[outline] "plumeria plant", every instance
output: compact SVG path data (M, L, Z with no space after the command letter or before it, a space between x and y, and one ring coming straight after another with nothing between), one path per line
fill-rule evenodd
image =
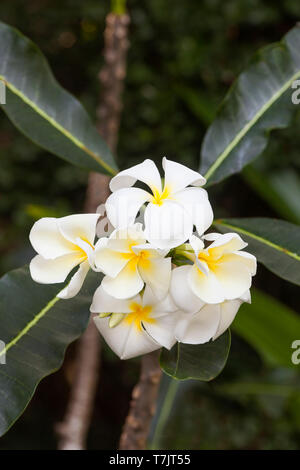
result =
M261 154L266 146L270 129L287 127L295 107L291 99L292 85L300 75L300 29L297 25L280 42L260 51L231 88L207 132L202 145L200 167L193 169L164 156L160 170L151 159L143 159L131 168L119 170L114 157L79 102L56 82L44 57L35 45L12 27L0 22L0 80L5 84L6 101L2 108L12 122L29 138L42 148L86 170L109 174L111 193L105 204L105 213L67 215L61 218L47 217L37 220L28 236L36 254L28 266L7 273L0 280L0 343L4 345L0 352L0 435L4 434L23 412L41 379L61 366L67 346L85 331L91 314L103 339L121 359L128 359L160 349L160 366L168 374L177 379L213 380L226 365L230 347L230 327L241 305L251 301L250 288L256 269L256 259L277 275L294 284L300 284L300 227L285 221L265 218L215 219L208 195L209 187L242 170L244 166ZM236 331L258 348L264 348L258 318L256 325ZM286 327L280 333L285 345L281 359L284 364L289 363L290 345L294 339ZM293 333L299 327L299 318L293 318ZM271 323L265 336L270 344Z
M177 341L184 344L202 344L219 337L230 325L243 301L250 301L249 289L256 270L256 257L242 250L247 245L237 233L204 233L212 224L213 214L206 191L199 187L207 182L200 174L180 164L163 158L164 188L156 165L149 159L129 169L118 173L110 182L111 193L105 206L109 221L115 228L108 237L102 237L94 244L98 214L72 215L58 219L44 218L35 223L30 234L31 243L38 253L30 263L30 274L36 282L50 284L64 282L74 267L80 266L57 297L66 299L75 296L81 288L89 269L102 273L104 277L94 295L90 311L96 314L95 323L108 344L124 360L162 348L170 350ZM143 215L143 223L136 223L136 215L147 203ZM133 186L138 180L146 184L151 192ZM197 235L192 234L195 226Z

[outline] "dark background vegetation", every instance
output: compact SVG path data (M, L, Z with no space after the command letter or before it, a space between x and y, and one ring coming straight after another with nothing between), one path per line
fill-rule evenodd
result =
M258 48L280 39L299 20L300 4L292 0L278 2L253 0L184 0L128 0L128 6L131 18L128 68L117 160L122 169L149 157L159 161L163 155L197 169L202 138L228 88ZM269 383L299 385L299 373L285 369L269 369L255 351L235 335L226 371L211 385L188 382L179 387L171 415L160 435L159 444L160 448L213 449L300 449L300 400L289 400L286 396L251 393L230 394L220 391L225 382L247 378L257 382L262 378ZM1 112L0 120L0 273L27 263L32 254L27 235L35 220L45 215L59 216L82 211L88 174L39 149L23 137ZM103 32L106 14L110 7L109 0L1 0L0 19L16 27L38 44L48 59L58 81L81 100L95 121L100 92L97 76L102 64ZM299 193L300 139L298 113L289 129L274 132L265 154L242 173L209 190L216 216L256 216L279 217L296 223L300 221ZM56 447L55 425L63 416L72 374L74 349L71 345L64 369L41 382L35 397L22 417L0 442L0 449L47 449ZM139 360L121 362L104 346L100 382L89 440L89 449L111 449L116 447L131 391L139 373ZM260 266L254 284L296 310L299 303L296 287L281 280Z

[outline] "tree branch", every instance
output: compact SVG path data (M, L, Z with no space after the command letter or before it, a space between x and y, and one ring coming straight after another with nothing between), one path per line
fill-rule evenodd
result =
M158 361L158 351L143 356L142 361L140 378L138 383L133 390L129 413L126 419L120 441L120 450L142 450L146 449L148 435L152 419L155 412L159 385L162 373Z
M63 422L56 427L59 437L58 449L63 450L85 450L87 434L90 424L97 385L100 360L100 346L99 333L91 319L88 328L79 341L76 362L77 366L67 409ZM99 76L102 94L97 114L99 119L98 130L113 152L116 150L121 111L122 110L121 99L123 88L123 83L126 73L126 58L128 46L127 34L129 21L129 15L110 13L106 19L104 59L104 64ZM109 176L97 173L91 173L89 177L85 207L85 212L96 212L98 205L106 200L109 194Z

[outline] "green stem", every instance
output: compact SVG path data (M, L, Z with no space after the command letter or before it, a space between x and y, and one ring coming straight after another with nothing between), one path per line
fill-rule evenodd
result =
M160 438L163 430L170 415L171 410L173 406L176 395L180 382L172 379L171 380L168 388L162 405L157 423L155 429L152 441L149 447L150 450L156 450L160 448Z
M122 15L126 13L126 0L111 0L111 12L117 15Z
M192 261L193 262L195 261L195 257L194 252L190 251L184 250L175 249L174 257L175 256L176 258L176 255L182 256Z

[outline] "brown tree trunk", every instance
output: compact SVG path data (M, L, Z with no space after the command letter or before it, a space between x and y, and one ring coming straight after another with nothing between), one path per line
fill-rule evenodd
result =
M69 402L63 422L56 427L59 438L58 449L63 450L82 450L86 448L86 441L91 419L98 380L100 361L100 340L98 332L91 318L87 329L79 341L76 360L76 367ZM99 76L101 91L101 98L98 110L98 130L112 151L115 152L117 144L121 110L121 97L123 89L123 83L126 73L126 58L128 46L127 34L128 35L129 16L125 14L121 15L110 13L106 17L104 64ZM90 173L89 178L85 206L85 212L95 212L100 203L104 203L109 194L109 183L110 177L99 173Z
M131 400L129 413L124 426L120 441L120 450L145 450L147 445L147 440L152 419L155 412L159 385L162 373L158 361L158 351L143 356L140 377L138 384L134 387Z

